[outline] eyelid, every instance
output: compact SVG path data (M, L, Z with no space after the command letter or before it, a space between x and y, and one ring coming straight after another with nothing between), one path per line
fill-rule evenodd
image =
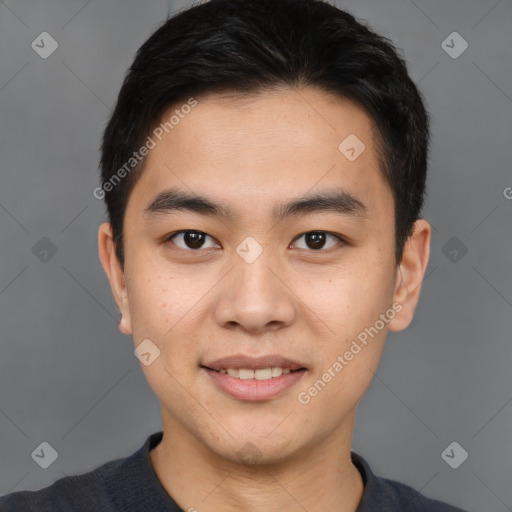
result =
M188 252L205 252L212 247L205 249L202 248L198 249L184 248L177 246L171 241L175 237L187 233L198 233L210 238L215 241L216 244L220 245L220 243L213 237L205 232L199 230L191 229L182 230L176 231L170 234L164 238L163 243L171 243L177 247L177 250L180 250Z
M299 250L314 253L321 253L333 250L340 246L348 245L348 240L341 235L324 230L316 230L312 230L306 231L296 236L290 243L288 247L293 244L299 239L305 235L313 233L322 233L338 239L339 243L334 246L327 249L298 249ZM164 238L164 243L172 242L175 245L172 241L173 238L184 233L190 232L202 234L210 238L220 245L220 244L214 237L203 231L190 229L189 229L175 231ZM178 250L182 250L188 252L203 252L212 248L202 249L203 248L196 249L184 248L176 246Z
M341 235L324 230L309 230L299 235L292 241L290 245L294 243L297 240L305 235L313 233L321 233L338 239L338 243L330 248L324 249L325 248L315 250L311 249L297 249L299 250L308 252L313 253L317 253L322 254L320 253L328 252L335 249L348 244L348 241Z

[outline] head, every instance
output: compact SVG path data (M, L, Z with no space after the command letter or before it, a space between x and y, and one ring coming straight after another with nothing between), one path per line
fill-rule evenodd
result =
M99 230L100 257L121 314L120 331L133 336L136 346L148 338L160 355L143 370L162 404L164 418L226 458L234 458L248 439L268 461L282 459L352 425L355 408L377 368L388 330L404 330L412 320L429 254L430 228L420 217L426 178L429 133L427 114L419 93L394 45L348 14L324 2L311 0L212 0L171 17L140 48L122 86L116 107L103 135L100 188L95 195L105 198L109 219ZM226 395L213 385L205 365L232 354L251 356L289 355L305 369L296 385L275 397L253 402ZM283 423L284 410L296 412ZM275 437L268 434L279 423Z

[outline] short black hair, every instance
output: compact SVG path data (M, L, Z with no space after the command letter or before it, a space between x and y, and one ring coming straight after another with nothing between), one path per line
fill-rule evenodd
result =
M316 0L211 0L191 7L166 20L139 49L122 85L115 108L105 128L101 149L101 196L105 199L119 262L124 270L123 221L129 196L144 168L145 158L133 158L168 109L179 102L186 103L202 94L220 92L251 94L284 87L314 87L351 100L365 109L374 122L380 169L393 194L395 211L395 254L397 265L401 260L405 243L412 233L414 223L419 217L424 200L429 140L429 118L421 94L408 74L405 61L389 39L377 34L352 15L324 1Z

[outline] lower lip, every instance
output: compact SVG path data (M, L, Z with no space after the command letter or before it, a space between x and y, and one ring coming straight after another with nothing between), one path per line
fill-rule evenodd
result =
M246 379L239 379L226 374L207 369L203 367L202 369L208 374L219 390L234 398L247 401L256 401L270 399L275 397L291 387L299 381L306 372L306 370L297 370L284 375L266 380Z

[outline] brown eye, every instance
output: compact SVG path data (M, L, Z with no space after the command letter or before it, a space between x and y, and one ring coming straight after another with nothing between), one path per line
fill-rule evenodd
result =
M332 239L339 244L344 240L340 237L323 231L313 231L305 233L296 239L297 240L304 237L306 247L297 247L303 250L303 248L315 250L326 250L336 245L336 243L326 248L325 245L328 239Z
M205 246L205 240L209 239L213 240L213 238L206 234L200 231L190 230L184 230L174 234L167 239L167 241L173 241L172 243L185 250L189 249L193 250L197 250L203 248L209 248L216 247L215 242L213 245ZM181 244L174 241L175 239L179 240Z

